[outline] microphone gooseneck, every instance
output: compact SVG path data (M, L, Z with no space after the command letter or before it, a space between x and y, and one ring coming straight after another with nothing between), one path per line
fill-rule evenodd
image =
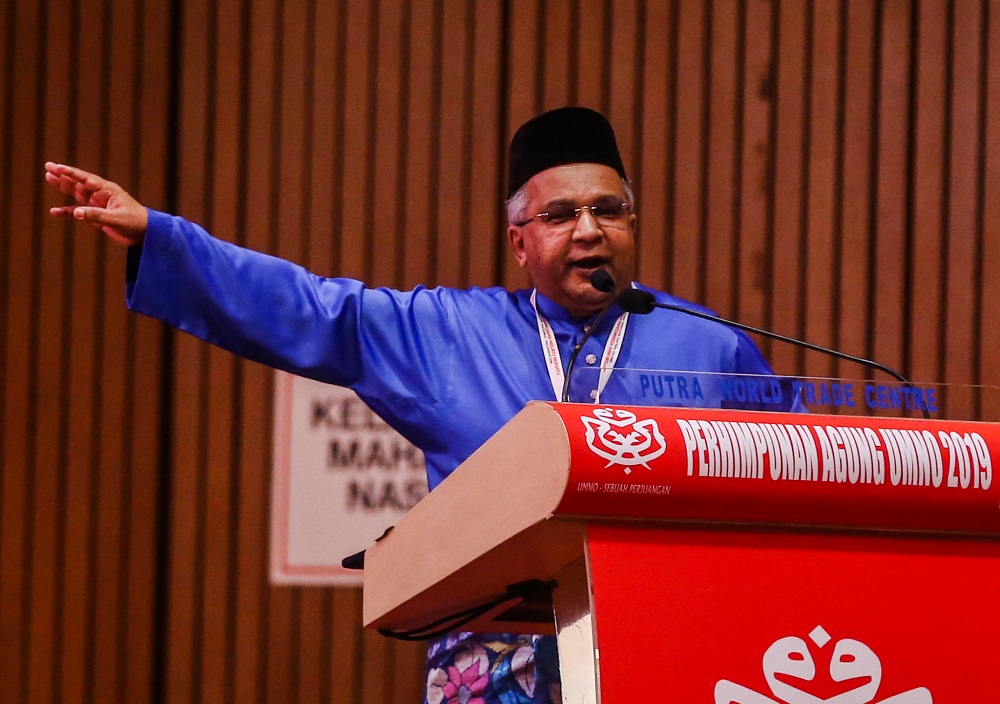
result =
M571 375L577 358L583 346L596 330L608 310L615 301L613 295L607 303L593 320L583 336L573 349L567 364L560 401L568 403ZM606 293L612 293L615 289L615 282L610 273L603 269L596 269L590 276L590 283L597 290Z
M755 327L722 318L722 317L676 305L659 303L650 292L638 289L629 288L622 291L618 296L619 307L630 313L647 314L657 308L675 311L712 321L819 352L838 358L882 371L904 384L910 385L909 381L895 370L874 361L859 357Z

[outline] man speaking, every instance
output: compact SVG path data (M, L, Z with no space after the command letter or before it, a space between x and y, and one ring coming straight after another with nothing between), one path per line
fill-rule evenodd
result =
M519 127L509 148L507 234L517 261L530 276L532 290L419 288L407 292L369 288L357 280L318 277L292 263L222 242L183 218L146 209L116 184L67 165L46 163L46 181L74 199L76 204L52 208L51 215L88 221L116 241L129 246L126 285L128 306L244 357L296 374L353 389L370 407L425 454L429 485L432 489L531 400L615 401L610 374L575 374L567 385L566 368L576 345L581 367L657 369L768 375L772 371L749 336L721 324L670 311L655 316L630 316L615 304L616 293L633 285L636 220L633 197L610 123L596 111L570 106L545 113ZM431 704L454 700L499 704L559 702L559 679L553 637L462 633L434 642L429 649L426 700ZM664 293L653 292L658 302L698 307ZM722 400L708 393L696 405L719 406ZM448 534L426 550L449 550ZM602 290L591 284L594 271L602 271ZM483 507L483 521L501 507Z

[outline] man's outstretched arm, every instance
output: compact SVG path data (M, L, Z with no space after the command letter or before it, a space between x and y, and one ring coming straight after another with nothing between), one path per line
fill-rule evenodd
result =
M116 242L131 246L143 244L149 218L146 209L119 185L88 172L66 165L47 162L45 177L46 182L75 200L77 204L50 208L50 214L55 217L72 217L89 223Z

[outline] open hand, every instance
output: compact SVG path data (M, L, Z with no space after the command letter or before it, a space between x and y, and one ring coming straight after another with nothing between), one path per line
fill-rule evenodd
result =
M45 181L76 200L76 204L50 208L50 214L55 217L71 217L88 222L116 242L130 246L141 244L145 236L148 219L147 210L127 192L116 184L91 173L66 165L46 162Z

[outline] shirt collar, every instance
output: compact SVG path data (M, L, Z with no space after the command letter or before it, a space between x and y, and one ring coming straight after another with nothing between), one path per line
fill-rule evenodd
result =
M574 316L565 308L549 299L540 292L536 292L536 304L538 312L551 323L562 323L582 327L597 318L599 312L587 317L580 317ZM603 329L614 325L615 322L624 312L615 301L609 309L602 320L599 328Z

